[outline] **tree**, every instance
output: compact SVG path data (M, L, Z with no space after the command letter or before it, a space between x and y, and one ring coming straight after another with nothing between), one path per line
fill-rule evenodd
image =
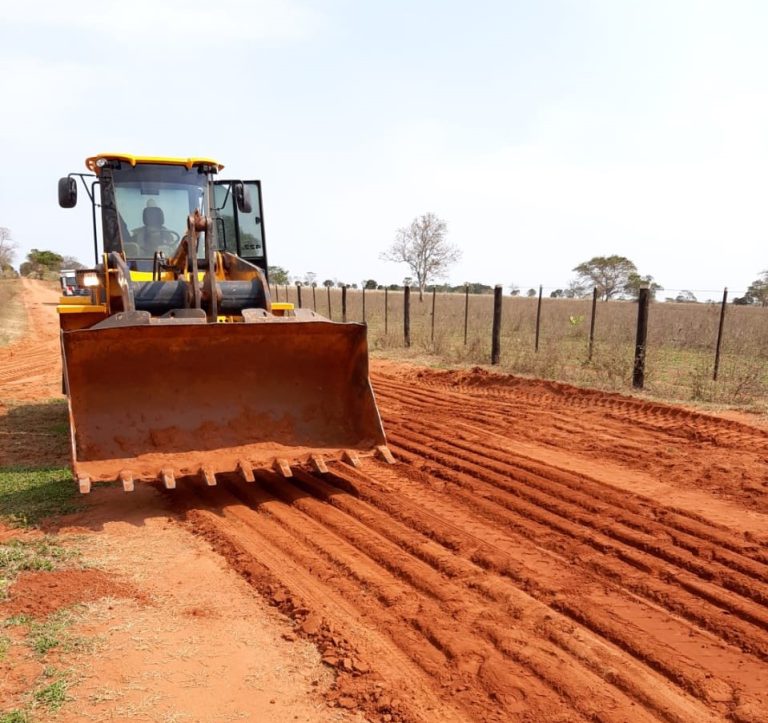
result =
M764 307L768 306L768 269L762 273L761 276L752 283L747 290L745 297L750 304L759 304Z
M73 256L67 255L62 256L61 267L63 269L80 269L87 268L78 259Z
M625 257L616 255L595 257L578 265L573 269L577 274L577 283L585 286L598 288L598 297L606 301L620 294L626 289L631 274L637 275L637 269L634 263Z
M331 279L327 279L322 282L323 287L330 287L328 288L335 286L335 281Z
M302 281L303 285L310 286L316 285L316 281L317 275L315 272L310 271L306 272Z
M510 288L510 295L513 296L519 296L520 294L520 290L518 286L516 284L512 283L509 288Z
M697 303L697 298L691 291L687 290L683 290L675 297L674 301L678 303Z
M374 290L376 289L378 285L376 281L372 279L368 279L364 281L364 283L363 288L367 290Z
M655 299L657 291L664 288L654 281L651 275L642 276L637 273L630 273L624 286L623 292L632 299L639 299L639 289L645 287L649 289L651 299Z
M289 282L289 272L282 267L276 266L268 266L268 275L271 283L278 285L287 285Z
M20 268L21 275L33 278L42 279L53 276L61 270L62 266L63 257L57 253L47 250L32 249L27 255L27 260L23 263Z
M423 301L423 293L428 281L445 276L450 265L461 257L461 251L446 240L447 224L432 213L426 213L414 219L409 226L399 229L391 247L380 255L382 259L407 264L415 277L419 290L419 298Z
M533 288L529 288L526 294L529 297L533 297L537 296L537 290Z
M17 246L13 240L11 230L5 227L0 227L0 268L4 269L12 264L14 259Z

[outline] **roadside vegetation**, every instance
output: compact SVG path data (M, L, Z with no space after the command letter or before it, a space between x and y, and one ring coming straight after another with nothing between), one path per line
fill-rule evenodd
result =
M0 278L0 347L6 346L20 338L26 326L26 321L20 298L21 285L18 279Z
M718 380L712 379L720 306L714 303L652 303L649 321L645 393L661 400L701 402L764 411L768 394L768 309L757 305L727 305ZM630 393L637 313L637 306L631 301L598 301L592 359L587 358L592 299L565 298L543 298L541 311L539 349L535 350L537 298L507 295L503 298L500 371L555 380L607 390ZM369 330L369 347L374 354L440 366L488 364L490 360L493 299L490 294L470 294L466 345L464 341L464 294L436 293L434 335L432 331L432 296L430 288L421 303L415 294L411 296L411 348L403 346L403 293L399 290L388 290L385 322L385 290L375 289L365 291L365 317ZM330 294L332 319L341 320L341 290L320 288L302 290L302 305L327 316ZM362 290L347 289L347 320L363 321ZM279 287L279 299L298 303L296 287Z

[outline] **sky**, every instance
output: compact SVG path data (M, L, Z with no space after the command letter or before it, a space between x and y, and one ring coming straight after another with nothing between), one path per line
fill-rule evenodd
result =
M17 264L31 248L50 249L90 262L93 257L89 204L62 211L56 201L56 180L71 171L84 171L83 159L98 152L214 157L225 165L225 177L262 180L268 258L300 278L307 272L351 283L374 277L379 283L401 283L409 269L380 258L399 229L424 212L433 212L448 223L448 240L463 252L446 279L549 289L568 286L576 264L598 255L623 254L668 290L692 289L699 298L716 298L724 286L741 293L768 265L768 4L760 0L508 0L504 2L317 0L101 0L0 1L0 225L10 228L19 247Z

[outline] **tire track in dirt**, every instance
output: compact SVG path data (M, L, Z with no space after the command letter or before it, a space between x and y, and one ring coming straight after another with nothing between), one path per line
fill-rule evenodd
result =
M334 463L326 476L297 470L291 480L260 472L255 485L226 480L226 505L221 506L221 493L196 486L187 516L194 531L205 514L207 535L239 539L241 557L265 564L269 573L353 645L373 679L394 679L402 693L393 715L412 720L433 719L434 703L423 705L426 690L448 707L441 715L477 720L765 720L768 713L768 538L710 520L710 515L629 491L584 473L515 451L517 432L523 425L526 437L562 451L566 435L600 435L609 459L646 470L650 450L673 448L657 470L680 454L718 456L726 447L753 460L765 434L739 423L651 406L585 394L585 401L556 406L556 394L532 392L510 400L507 390L444 389L427 372L373 379L397 467L366 461L360 470ZM371 681L362 675L351 685L340 681L366 711ZM750 521L753 529L767 528L758 517ZM550 411L542 415L540 405L546 395Z
M644 687L628 677L619 685L608 685L599 674L603 665L590 657L591 667L578 658L588 657L588 644L554 645L549 638L532 635L535 625L509 632L509 596L520 596L518 588L501 578L490 580L488 570L455 555L412 528L397 523L387 514L313 476L301 474L296 487L269 475L260 475L261 486L245 487L240 482L227 489L245 504L227 507L227 516L234 515L299 566L303 566L322 583L324 591L314 596L321 600L336 592L375 629L387 631L399 648L444 690L453 691L471 719L504 719L522 714L532 720L550 719L561 710L561 719L642 720L647 716L629 701L634 698L671 720L705 720L710 714L694 702L679 691L659 695L660 681L655 679ZM336 629L343 629L349 612L333 622ZM232 534L229 525L223 525L224 534ZM553 610L538 615L538 623ZM284 567L275 563L272 573Z
M565 387L565 392L544 397L526 394L522 385L490 391L483 387L462 386L460 381L442 386L432 379L433 374L442 380L447 373L428 370L406 374L407 383L375 372L373 379L377 395L393 413L425 412L454 424L456 420L514 439L534 441L556 450L572 450L573 458L608 460L623 467L639 470L682 489L705 489L717 495L750 504L751 509L768 512L768 480L765 473L768 462L768 432L742 423L630 398L609 401L615 410L628 409L627 414L606 414L598 392ZM558 404L561 397L567 400L582 391L586 400L580 405ZM481 376L482 383L492 385L498 375ZM646 415L647 423L638 422L637 415ZM536 387L537 380L519 380Z
M497 508L508 510L509 524L517 524L518 517L532 521L540 528L529 532L530 539L558 532L565 540L557 538L550 543L557 548L573 540L591 548L589 555L593 568L610 578L623 579L631 590L688 618L762 656L768 657L768 611L765 607L767 589L756 580L736 578L741 573L718 574L717 564L707 567L653 542L653 538L639 540L628 532L605 524L600 517L584 514L567 503L509 483L495 471L490 471L475 463L459 461L452 455L448 464L441 453L446 448L433 437L421 437L420 442L409 442L396 435L390 435L397 447L439 463L429 471L463 488L467 504L474 504L474 497L492 501L491 513L504 518ZM722 609L741 619L721 624ZM724 583L737 590L741 595L720 587ZM756 626L757 630L742 624L741 620ZM637 570L644 574L637 579Z

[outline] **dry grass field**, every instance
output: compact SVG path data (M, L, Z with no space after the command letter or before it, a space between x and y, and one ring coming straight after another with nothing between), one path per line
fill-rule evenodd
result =
M718 382L712 380L720 304L653 303L650 309L645 391L659 398L763 408L768 397L768 309L727 305ZM614 301L597 305L594 348L591 362L588 358L591 300L543 298L538 354L534 350L537 299L504 296L502 316L501 367L504 371L619 391L630 391L637 311L634 303ZM435 328L432 336L432 298L430 292L421 303L416 292L411 295L411 349L403 348L403 292L388 292L386 321L384 291L365 291L365 311L371 350L388 355L426 357L435 365L489 364L493 299L491 295L469 295L468 335L464 344L464 294L439 293L436 297ZM347 289L347 320L363 320L362 290ZM315 288L314 304L319 313L328 316L327 289ZM331 289L331 317L341 320L341 290ZM302 289L302 306L313 308L312 289ZM297 303L296 287L287 287L288 300ZM286 300L286 287L279 287L280 300Z
M24 315L21 311L20 286L17 280L11 279L0 279L0 347L11 343L20 337L25 327L25 320Z

